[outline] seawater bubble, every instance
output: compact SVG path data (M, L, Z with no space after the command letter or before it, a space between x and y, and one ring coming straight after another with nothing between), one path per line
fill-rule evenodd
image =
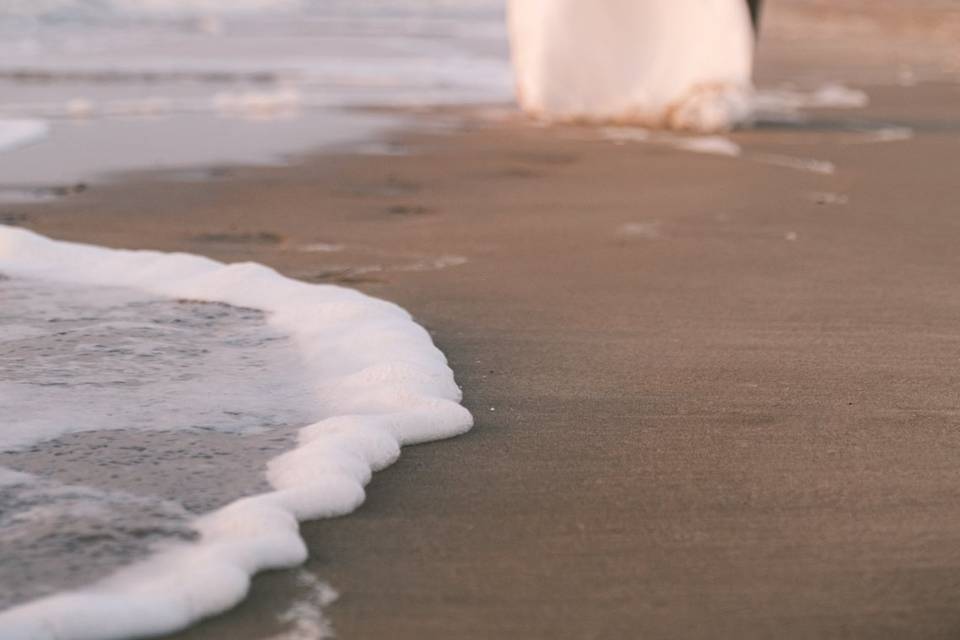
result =
M164 299L120 288L80 286L4 277L0 282L0 537L0 583L11 586L0 595L0 609L61 590L82 586L151 553L159 547L197 538L191 520L239 497L270 489L262 473L268 459L294 446L296 430L316 418L317 404L310 388L295 374L302 367L286 336L267 326L263 312L221 304Z

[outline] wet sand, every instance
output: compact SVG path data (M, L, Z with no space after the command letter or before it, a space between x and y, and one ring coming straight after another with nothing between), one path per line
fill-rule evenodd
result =
M304 571L332 584L341 597L325 611L339 638L952 638L960 634L960 367L959 218L960 84L922 83L915 86L867 86L873 104L865 110L819 112L805 125L767 125L731 136L750 153L740 159L694 154L654 144L615 144L588 131L473 119L448 135L396 135L390 143L409 155L329 155L308 158L292 167L220 171L202 183L146 175L50 203L1 209L18 223L56 237L108 245L192 251L227 260L258 260L304 280L347 284L409 308L447 354L478 422L474 432L452 441L409 448L396 465L374 477L365 506L347 518L304 525L312 555ZM178 638L266 638L285 630L277 615L310 591L301 572L277 572L257 577L251 597L234 611L196 627ZM831 161L834 175L811 173L758 161L765 154ZM909 140L869 144L862 132L896 124L914 129ZM760 75L776 79L793 57L782 51Z

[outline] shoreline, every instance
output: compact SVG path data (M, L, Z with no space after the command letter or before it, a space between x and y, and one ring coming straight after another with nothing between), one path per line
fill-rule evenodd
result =
M362 504L372 473L396 461L402 446L459 436L473 425L472 417L460 404L461 394L443 355L405 311L389 303L340 287L321 287L285 278L269 268L251 262L227 265L194 254L122 251L55 241L24 230L0 227L0 266L8 273L73 284L122 287L175 300L200 300L265 311L266 323L294 341L314 394L323 399L321 414L297 433L296 445L267 461L264 471L270 487L199 515L188 524L198 535L192 543L161 548L147 560L134 561L91 585L18 604L0 614L0 631L15 638L151 637L169 634L236 605L246 597L251 577L262 570L297 567L308 555L297 523L348 514Z
M25 208L25 226L71 240L203 253L219 259L261 261L299 279L347 284L410 309L449 358L478 424L473 433L441 445L414 447L370 484L367 504L349 518L304 525L311 555L303 570L330 583L341 597L325 611L339 637L579 638L588 636L761 637L775 629L782 636L938 637L956 629L949 570L960 517L947 497L960 479L949 452L959 445L949 409L957 344L953 340L954 223L948 206L958 195L949 173L956 135L948 110L959 92L955 85L871 88L872 106L862 112L814 114L809 142L773 127L739 133L731 139L747 147L828 159L838 166L831 176L648 145L564 137L563 130L483 123L444 135L397 136L392 140L413 150L410 156L323 155L286 168L239 169L214 181L176 186L157 178L92 189L67 200ZM174 638L267 637L285 630L276 616L299 598L312 598L297 571L258 576L248 601ZM835 122L892 121L915 128L911 140L872 145L849 144ZM435 269L400 268L447 255L467 260Z

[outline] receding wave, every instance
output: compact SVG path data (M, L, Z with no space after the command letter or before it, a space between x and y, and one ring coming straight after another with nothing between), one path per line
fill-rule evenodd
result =
M59 498L58 513L69 513L71 505L95 503L99 508L82 515L72 530L54 517L48 524L58 544L72 531L82 536L103 534L104 521L141 522L141 528L122 526L101 542L109 552L131 559L142 558L145 549L157 552L90 583L57 594L21 593L13 599L20 603L0 613L0 636L7 640L117 639L169 633L235 604L246 595L252 573L269 568L291 567L304 561L307 549L299 534L298 521L346 514L361 505L371 474L395 461L402 445L455 436L472 427L472 417L459 403L462 395L444 358L427 333L399 307L338 286L308 284L284 278L269 268L251 263L227 265L199 256L142 251L121 251L54 241L25 230L0 226L0 271L11 275L14 283L29 279L87 287L117 287L149 296L147 307L137 307L149 317L158 313L199 313L202 328L210 315L246 322L262 318L273 331L289 337L317 408L312 422L298 431L276 433L269 411L256 433L288 438L289 447L278 453L277 442L263 443L264 465L260 483L246 487L247 496L224 503L218 495L178 512L177 501L141 501L130 497L129 470L106 468L120 485L92 488L93 494L77 496L73 489L32 482L28 474L46 467L58 447L63 467L112 461L107 442L134 448L132 458L149 465L155 455L184 456L184 448L213 456L207 484L237 485L230 473L249 470L250 459L216 458L218 429L172 435L146 420L135 438L127 428L101 441L57 428L56 402L41 402L35 419L45 433L13 438L4 465L20 454L17 471L0 475L0 496L22 513ZM137 321L123 320L118 331L101 332L92 343L128 350L131 358L150 354L123 337L126 330L155 339L154 328L140 316ZM163 311L156 299L216 302L228 307ZM38 370L29 375L62 383L74 353L65 348L59 371ZM216 397L217 385L201 376L188 388ZM184 348L194 348L189 330L180 339ZM8 400L15 409L22 402L32 401L23 396ZM31 568L20 563L21 583ZM168 487L178 501L184 490ZM28 326L21 329L22 338L36 330ZM229 411L235 403L226 399L222 408ZM104 356L95 352L80 354L96 359ZM103 572L102 566L87 577L93 579ZM75 336L81 345L92 341Z

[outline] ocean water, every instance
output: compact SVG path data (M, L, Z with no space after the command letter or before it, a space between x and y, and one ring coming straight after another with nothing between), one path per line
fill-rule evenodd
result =
M119 287L95 287L24 278L2 278L0 282L0 534L0 610L57 591L84 586L171 543L196 540L192 520L242 497L270 489L263 472L269 459L294 446L297 429L316 420L321 409L289 337L266 324L263 312L226 305L165 298Z
M362 107L425 107L446 104L505 102L511 99L512 84L503 3L496 0L8 0L0 4L0 136L15 121L46 122L45 138L33 137L25 144L0 146L0 189L67 183L127 170L232 163L242 164L282 162L291 154L367 141L389 128L409 124L398 115L364 112Z
M0 564L0 610L97 582L168 547L198 540L196 519L242 497L268 491L267 461L294 447L298 429L319 419L319 402L288 335L268 326L261 310L170 299L129 288L0 277ZM58 186L97 178L110 171L229 162L275 162L284 153L367 138L396 120L351 112L344 107L378 100L363 88L381 83L363 78L369 27L380 12L352 11L347 4L312 9L287 2L143 2L9 0L0 4L0 195L30 196L32 186ZM402 30L409 57L417 54L417 29ZM357 62L336 59L341 50L357 54Z
M344 515L361 505L372 474L395 461L403 445L455 436L473 426L449 366L426 332L400 308L349 289L293 281L260 264L226 265L201 256L111 249L53 241L26 230L0 225L0 336L0 638L14 640L120 639L164 635L231 607L246 596L252 575L261 570L293 567L305 561L308 548L299 533L298 521ZM311 602L277 611L277 624L293 629L324 630L325 623L316 607L331 599L321 577L307 575Z
M352 291L293 283L258 265L226 266L194 256L118 252L56 243L0 225L0 332L0 638L140 637L173 631L239 602L256 570L297 565L307 554L296 521L346 513L359 506L371 473L395 460L401 444L460 434L472 423L443 357L404 311ZM131 170L283 163L289 155L317 149L359 146L372 150L383 131L409 124L402 109L507 100L511 89L502 6L488 0L7 0L0 4L0 203L64 196Z

